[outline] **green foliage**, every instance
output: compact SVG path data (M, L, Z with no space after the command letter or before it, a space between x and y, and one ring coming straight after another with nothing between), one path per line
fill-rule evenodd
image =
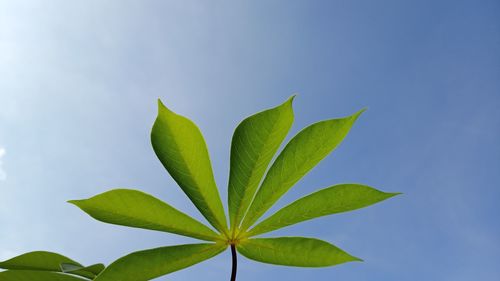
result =
M84 279L73 276L55 272L42 271L26 270L10 270L6 271L0 272L0 280L3 281L83 281L89 279Z
M321 267L330 266L352 261L361 261L360 259L352 256L337 247L319 239L299 237L282 237L278 238L264 238L248 239L244 241L239 245L238 249L241 254L250 259L266 263L289 266L310 267Z
M258 219L283 195L298 181L308 172L341 143L362 111L360 111L355 114L348 117L323 121L313 124L305 128L294 137L290 141L279 155L269 170L248 211L242 223L241 230L246 230Z
M146 250L133 253L123 257L114 262L94 280L98 281L145 281L185 268L210 258L222 252L227 246L223 243L213 243L211 244L193 244L164 247Z
M55 253L43 251L36 251L23 254L0 263L0 268L8 270L0 273L0 280L3 281L59 281L70 281L93 280L100 272L104 270L104 265L100 264L96 264L86 267L71 259L62 255Z
M159 108L158 116L154 124L151 134L151 141L155 152L163 165L193 203L207 220L220 232L227 233L227 225L223 207L215 182L206 144L202 135L198 127L190 120L171 111L167 108L159 100L158 104Z
M153 149L163 165L191 201L217 232L156 198L139 191L122 189L109 191L86 200L76 200L70 201L97 220L109 223L168 232L209 241L212 243L182 245L139 251L118 259L97 276L96 281L128 280L133 281L149 280L195 264L215 256L231 245L234 262L236 258L235 249L248 258L261 262L281 265L307 267L321 267L361 260L332 245L317 239L298 237L264 238L251 238L257 235L317 217L363 208L392 197L398 193L385 193L364 185L354 184L337 185L318 191L292 203L256 225L256 221L297 182L341 143L363 110L347 117L322 121L308 126L291 139L268 169L270 163L293 123L292 97L280 106L252 115L239 124L234 133L231 148L228 199L230 228L228 228L221 200L215 182L207 148L201 132L192 121L171 111L159 101L159 112L151 133Z
M368 206L392 197L400 193L386 193L367 186L356 184L340 184L315 192L300 199L283 208L257 225L247 233L248 236L253 236L279 229L283 227L319 217L354 210Z
M173 233L209 241L217 241L219 235L203 224L172 207L166 203L152 196L137 190L117 189L109 191L86 200L71 200L69 202L77 206L94 218L101 221L114 224L161 231Z
M292 97L286 102L279 106L259 113L249 117L242 121L236 129L232 138L231 151L229 184L228 189L228 203L232 234L234 234L244 215L272 158L287 134L293 122Z

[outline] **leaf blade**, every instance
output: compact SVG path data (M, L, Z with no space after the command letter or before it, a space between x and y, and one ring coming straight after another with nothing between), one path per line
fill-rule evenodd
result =
M294 137L290 141L276 159L270 168L251 204L241 226L242 231L247 230L259 218L283 195L298 181L341 143L348 133L356 120L364 110L362 110L350 116L342 118L326 120L312 124L301 131Z
M72 275L68 275L60 273L47 271L23 270L9 270L0 272L0 280L3 281L83 281L88 279L83 279Z
M337 247L327 242L318 239L299 237L281 237L277 238L260 238L244 240L237 248L239 253L250 259L261 262L279 265L303 267L323 267L337 265L342 263L361 260L349 254Z
M31 270L52 271L61 272L60 264L65 263L69 263L77 265L82 267L82 265L71 259L65 256L56 253L45 251L34 251L32 252L25 253L2 262L0 262L0 268L4 269L15 270Z
M248 231L248 236L253 236L265 233L304 221L327 215L350 211L366 207L390 198L401 193L386 193L365 185L355 184L338 184L312 193L284 207L268 218L257 224L255 227Z
M34 251L19 255L8 260L0 262L0 268L16 271L34 271L61 272L68 273L92 279L99 273L98 271L105 267L101 264L96 264L91 266L85 267L79 263L67 257L60 254L46 251ZM68 271L64 271L64 264L72 267L76 270Z
M163 247L136 252L123 257L114 262L105 269L102 273L98 275L95 281L144 281L159 277L195 264L210 258L222 252L227 246L221 243L216 244L192 244Z
M160 161L180 187L206 219L218 230L227 234L227 224L221 200L215 182L211 164L206 144L202 135L198 127L190 120L173 112L164 106L162 102L158 99L158 115L153 126L151 133L151 140L153 148Z
M215 241L219 239L218 234L200 222L183 213L166 203L146 193L137 190L125 189L114 189L84 200L72 200L67 202L74 204L92 217L100 221L108 223L173 233L208 241Z
M234 132L231 144L230 171L228 189L228 201L231 230L235 231L245 213L272 158L287 134L293 122L293 113L292 104L294 97L293 96L282 104L276 107L255 114L243 120L237 127Z

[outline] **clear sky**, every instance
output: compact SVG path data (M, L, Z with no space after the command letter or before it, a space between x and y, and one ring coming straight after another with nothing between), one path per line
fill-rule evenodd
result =
M240 258L239 280L376 280L385 281L416 280L500 280L500 185L500 2L496 0L410 1L24 1L0 1L0 260L33 250L57 251L85 263L108 263L129 252L160 246L196 241L170 234L110 225L93 220L65 200L86 198L116 187L137 188L158 197L197 218L202 218L156 159L149 142L149 132L156 115L156 100L159 96L171 109L194 120L205 134L221 195L226 201L230 138L239 121L253 113L279 104L294 93L299 93L294 104L296 120L289 137L311 122L347 115L365 107L369 107L341 146L281 199L278 207L322 187L345 182L365 183L385 191L400 191L403 195L363 210L323 218L283 229L266 236L301 235L325 239L366 261L327 268L312 269L272 266ZM158 280L228 280L230 270L229 251L215 258Z

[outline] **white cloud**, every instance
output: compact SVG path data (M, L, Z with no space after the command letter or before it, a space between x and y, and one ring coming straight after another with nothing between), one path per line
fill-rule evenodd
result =
M3 170L2 165L2 157L5 155L6 151L3 147L0 147L0 181L6 180L7 175L5 171Z

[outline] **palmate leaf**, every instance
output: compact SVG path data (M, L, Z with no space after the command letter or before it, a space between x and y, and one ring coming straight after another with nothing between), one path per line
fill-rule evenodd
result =
M120 189L104 193L85 200L70 201L98 220L110 223L169 232L210 241L215 243L170 246L136 252L118 259L100 273L95 280L100 281L146 281L195 264L215 256L230 246L232 255L233 265L231 280L235 280L237 252L255 261L288 266L315 267L331 266L347 262L361 260L331 244L317 239L300 237L252 238L257 235L317 217L358 209L392 197L396 193L385 193L367 186L352 184L336 185L311 194L292 203L252 228L256 221L298 181L342 142L363 110L347 117L322 121L308 126L291 139L263 177L271 161L293 123L292 97L283 104L248 117L239 124L234 133L231 146L230 172L228 188L228 200L231 231L227 229L226 218L215 182L207 148L201 132L192 121L169 110L159 100L159 112L151 133L151 141L156 154L166 169L197 208L218 233L160 200L140 191ZM63 264L62 271L74 274L81 270L91 271L71 263Z
M137 190L121 189L116 189L101 194L85 200L73 200L69 202L77 206L94 218L100 221L120 225L161 231L173 233L209 241L215 241L221 239L219 235L203 224L172 207L166 203L150 195Z
M70 266L74 269L66 272L91 279L92 279L104 269L104 265L100 264L96 264L88 267L86 267L67 257L56 253L44 251L35 251L27 253L18 256L2 262L0 262L0 268L9 270L10 271L21 271L30 276L35 272L43 271L44 272L65 272L64 267L68 268ZM8 276L19 276L13 273L9 273ZM46 274L43 276L51 276ZM1 277L0 280L4 280Z
M151 134L151 140L154 151L163 165L193 203L206 219L219 231L227 234L227 223L222 204L215 182L206 144L202 135L198 127L190 120L173 112L158 101L158 115L153 127Z
M293 113L292 106L293 96L288 101L277 107L260 112L247 118L240 123L234 132L231 145L230 172L228 190L228 201L231 229L234 233L252 200L256 190L269 163L287 134L293 122Z
M0 281L84 281L88 279L85 279L70 275L54 272L47 271L25 270L10 270L6 271L0 272Z
M260 238L243 240L237 247L238 252L250 259L261 262L280 265L303 267L322 267L331 266L347 262L362 260L350 255L342 250L331 244L321 240L311 238L297 237L281 237L279 238Z
M337 213L345 212L365 207L390 198L401 193L386 193L364 185L356 184L340 184L317 191L298 200L281 209L273 215L258 224L248 232L247 236L253 236L272 231L283 227L319 217Z
M241 230L245 231L259 218L283 195L298 181L341 143L350 130L355 121L364 110L361 110L353 115L343 118L327 120L310 125L297 134L286 146L273 163L246 214L241 225Z
M215 256L223 251L228 246L223 243L217 243L215 244L192 244L164 247L146 250L133 253L123 257L114 262L105 269L94 281L146 281L190 266Z

